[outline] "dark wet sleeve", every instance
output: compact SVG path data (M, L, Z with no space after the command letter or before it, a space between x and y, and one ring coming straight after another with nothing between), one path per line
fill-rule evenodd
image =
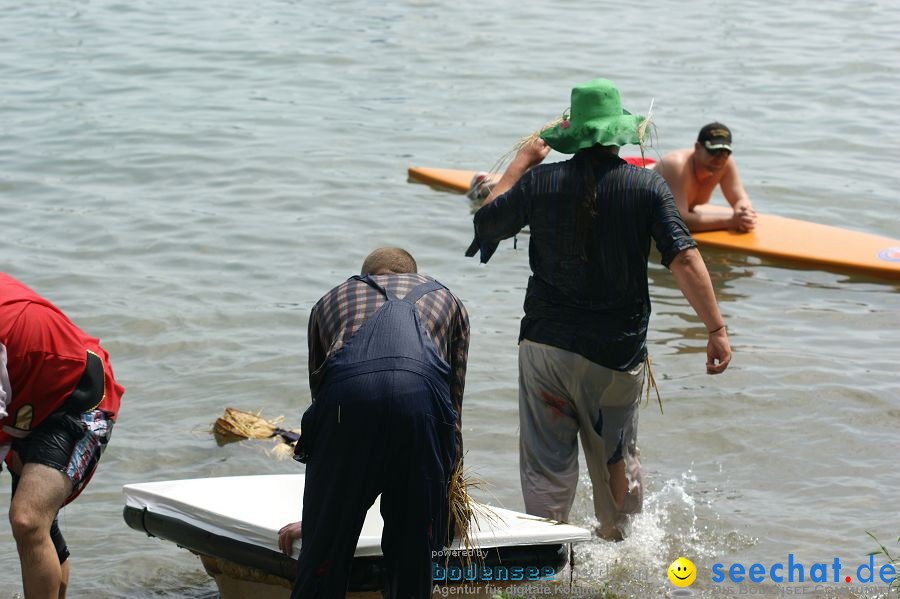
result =
M529 203L527 199L531 196L528 192L534 172L533 170L524 174L513 187L490 203L482 207L474 214L475 237L466 252L466 256L473 257L480 249L480 261L485 264L497 249L499 242L515 235L528 224Z
M686 225L681 217L670 189L660 175L653 173L653 181L651 234L660 253L662 265L668 268L670 263L681 251L698 246L691 236Z
M461 461L463 454L463 444L461 418L462 414L462 405L467 367L467 359L470 336L470 327L468 314L462 302L455 298L455 307L450 336L450 359L451 373L450 390L453 407L457 414L456 432L457 448L457 459Z
M309 318L307 335L308 343L308 361L309 383L312 397L315 398L321 380L322 368L327 357L327 347L322 344L321 340L319 320L321 308L321 301L312 308Z

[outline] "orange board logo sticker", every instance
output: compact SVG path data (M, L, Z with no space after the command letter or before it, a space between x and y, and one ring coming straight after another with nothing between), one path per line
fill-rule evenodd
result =
M878 257L883 260L891 262L900 262L900 246L896 246L894 247L890 247L883 250L878 253Z

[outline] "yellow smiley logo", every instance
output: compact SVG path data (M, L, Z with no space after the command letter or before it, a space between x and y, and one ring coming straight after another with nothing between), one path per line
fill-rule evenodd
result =
M690 585L695 581L697 572L696 568L693 563L684 557L680 557L671 564L668 569L668 576L673 585L680 587L686 587Z

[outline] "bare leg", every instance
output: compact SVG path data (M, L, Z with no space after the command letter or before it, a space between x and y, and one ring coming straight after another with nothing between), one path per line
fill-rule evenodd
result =
M23 466L18 486L10 507L9 517L20 558L25 596L29 599L57 599L65 596L65 586L68 576L68 564L61 565L50 535L50 527L57 512L72 490L72 483L63 473L42 464L29 463Z
M66 561L61 564L61 578L59 590L58 599L66 599L67 587L68 587L69 571L70 571L68 558Z
M624 511L625 495L628 486L625 471L625 460L621 459L614 464L607 466L610 477L609 484L615 503L617 510L620 512Z

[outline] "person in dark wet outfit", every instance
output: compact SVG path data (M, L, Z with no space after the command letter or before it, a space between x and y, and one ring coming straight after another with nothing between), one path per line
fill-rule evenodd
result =
M526 292L519 348L520 475L527 513L567 521L573 503L578 476L578 440L580 436L593 488L594 509L601 537L620 539L629 515L641 510L643 486L637 442L638 406L645 373L646 337L650 314L647 266L652 239L679 287L708 330L706 373L722 373L732 358L728 338L706 267L662 177L650 170L630 165L618 157L619 146L640 143L646 119L622 110L618 89L607 79L595 79L572 89L570 114L523 146L474 217L475 239L466 254L488 261L502 239L514 236L525 226L530 227L529 260L532 272ZM567 161L540 165L551 149L575 156Z
M324 295L311 311L308 334L310 383L313 401L303 417L295 458L307 464L302 517L302 541L292 599L333 598L345 596L352 559L367 511L380 493L384 526L382 538L385 572L385 597L430 597L432 580L431 555L452 541L453 524L449 518L448 484L455 467L461 466L462 446L460 418L469 336L468 316L462 303L445 287L432 278L419 274L413 257L399 248L380 248L367 257L360 272ZM300 522L282 528L278 545L290 555L293 540L300 535Z

